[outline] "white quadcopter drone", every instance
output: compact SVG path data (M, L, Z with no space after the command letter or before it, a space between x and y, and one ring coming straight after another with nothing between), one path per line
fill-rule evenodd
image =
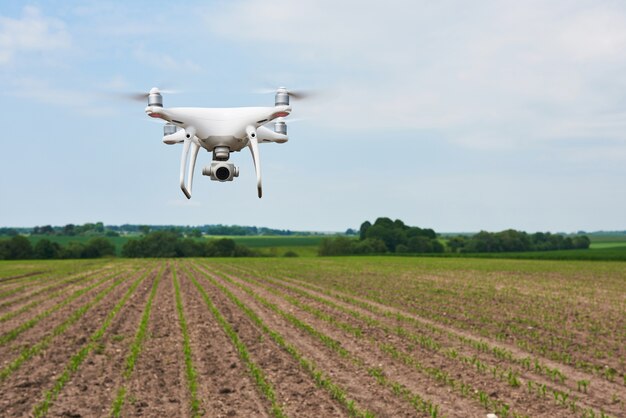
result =
M283 87L277 88L274 107L206 108L183 107L177 108L164 108L162 95L156 86L147 93L135 97L143 99L148 98L148 106L144 109L148 116L165 120L163 143L170 144L183 143L180 172L180 186L186 197L190 200L196 158L201 147L213 153L213 160L210 166L203 167L202 174L208 176L213 180L222 182L231 181L239 175L239 169L233 163L228 162L231 152L237 152L247 146L250 150L255 168L257 181L258 197L262 197L261 173L258 144L268 142L283 143L288 141L286 124L283 118L289 115L292 109L289 103L289 97L300 98L303 94L291 92ZM274 121L274 131L263 126ZM188 167L186 180L185 172Z

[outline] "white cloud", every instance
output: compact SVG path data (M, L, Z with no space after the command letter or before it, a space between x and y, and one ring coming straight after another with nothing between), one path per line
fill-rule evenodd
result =
M38 8L32 6L28 6L23 9L22 17L18 19L0 16L0 65L12 64L16 56L22 53L46 53L53 50L66 49L71 45L71 37L67 31L65 24L59 19L42 16Z
M212 30L227 40L244 43L257 50L270 49L280 71L292 68L328 83L329 96L318 102L298 104L298 108L338 129L428 129L440 132L441 136L468 147L485 148L515 147L544 140L595 135L604 138L626 138L622 122L608 122L624 102L623 88L626 84L622 69L626 66L626 8L619 3L602 1L492 1L476 3L411 1L392 0L382 3L351 1L305 1L270 4L261 0L245 0L213 10L204 18Z
M52 84L46 80L28 77L14 78L7 87L5 94L24 99L32 100L46 105L59 106L74 109L84 115L98 117L112 116L118 114L118 110L112 106L108 106L104 105L100 97L93 91L85 91Z
M184 58L176 58L164 52L155 52L149 51L142 47L138 47L134 52L134 58L149 67L154 67L170 71L181 70L185 72L198 72L202 69L195 62L190 59Z

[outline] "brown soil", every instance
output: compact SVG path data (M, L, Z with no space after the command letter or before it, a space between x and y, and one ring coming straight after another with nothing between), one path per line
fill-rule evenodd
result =
M88 343L89 336L100 327L102 321L113 308L130 286L136 276L130 276L95 306L90 309L86 314L61 336L57 337L49 347L41 353L23 364L4 381L0 383L0 391L2 395L0 410L4 411L5 416L27 416L33 408L42 398L44 392L52 387L57 378L62 374L64 368L71 356ZM36 327L40 334L30 333L28 337L28 346L38 342L53 327ZM3 356L3 365L9 363L17 354L10 356ZM22 337L26 337L24 332L16 341L16 346L25 345Z
M479 373L474 367L424 349L394 335L387 335L379 329L373 328L347 314L288 290L289 286L330 301L375 319L389 326L400 325L406 329L411 327L405 323L397 322L393 317L377 315L328 295L321 291L311 290L311 286L300 286L290 280L287 287L275 285L257 277L241 273L230 278L246 277L256 282L254 290L293 313L299 309L264 289L260 285L276 289L297 299L302 303L320 310L338 320L361 328L369 341L385 341L400 350L409 351L425 366L438 368L447 372L452 376L488 393L494 398L505 400L514 411L532 416L558 416L569 417L573 412L566 406L556 406L550 389L560 390L578 398L577 405L582 408L592 408L620 416L625 412L622 404L614 401L615 397L626 400L626 392L622 386L572 368L543 359L540 360L549 366L563 371L569 378L564 384L552 381L546 376L528 371L514 363L499 359L491 355L473 351L466 346L462 346L457 339L452 340L443 333L434 338L445 348L452 348L468 356L476 356L489 366L497 366L503 371L516 370L520 374L521 387L513 388L505 381L494 378L488 371ZM317 319L307 312L298 312L299 317L314 325L319 330L341 342L343 347L348 348L352 343L360 344L354 337ZM417 318L421 322L436 326L453 334L476 338L471 334L425 320L413 314L367 300L360 299L387 312L399 312L406 316ZM544 399L535 393L528 393L526 384L528 379L540 384L545 384L548 389L547 395ZM506 348L521 358L529 356L516 347L490 341L491 344L501 348ZM593 388L586 393L578 392L577 382L583 379L590 381ZM433 395L429 398L435 401L439 398L445 406L451 396L444 391L443 396ZM466 416L469 411L460 410L458 405L453 405L453 412L445 411L446 415L454 416L454 410ZM399 376L410 376L414 380L415 370L402 370ZM382 363L390 367L398 367L393 360L387 359ZM370 344L369 350L375 351L374 345Z
M188 329L194 365L198 374L199 386L197 395L201 403L201 408L206 416L215 417L237 416L246 417L267 416L268 403L259 393L244 364L240 359L229 338L222 329L209 310L197 289L182 270L177 268Z
M122 375L127 354L132 343L154 280L157 273L156 269L138 286L124 306L117 314L97 348L90 355L72 377L49 410L48 416L71 416L76 417L107 416L116 395L116 389L122 382Z
M469 328L447 325L419 315L408 306L390 306L350 294L352 298L378 308L371 311L340 298L341 292L293 279L269 280L247 269L217 261L169 261L155 295L146 336L132 375L126 380L122 373L161 261L146 261L145 265L151 272L116 316L100 343L73 374L51 406L48 416L83 417L108 416L119 387L128 389L121 416L191 416L191 399L184 360L183 341L176 305L172 269L176 268L190 340L192 361L197 374L197 394L202 415L213 417L271 417L271 404L261 392L231 341L209 309L192 280L197 280L246 347L253 362L261 368L285 414L296 417L345 417L349 412L325 390L316 386L312 378L287 351L282 348L217 286L207 279L206 274L233 294L267 325L334 382L362 409L383 417L427 416L387 386L380 385L367 371L373 368L382 369L387 381L400 383L413 393L439 406L439 413L449 417L484 417L488 412L473 396L463 397L457 387L453 387L381 350L381 344L388 344L428 368L442 370L458 382L464 382L487 393L491 399L504 401L518 414L543 417L582 416L582 409L574 413L566 406L556 405L551 390L556 389L577 397L577 407L604 411L612 416L625 416L626 388L621 381L610 382L603 378L525 351L511 343L477 337ZM28 360L0 384L0 417L28 416L63 372L71 357L89 342L89 338L142 272L123 272L125 280L64 333L56 338L44 352ZM51 289L63 289L62 294L52 298L33 293L55 281L33 281L6 300L19 301L0 309L0 316L36 301L32 307L0 325L0 332L6 332L58 303L77 289L86 287L111 274L113 269L103 268L95 271L86 266L85 271L68 277L94 274L99 277L81 282L72 281ZM77 309L115 281L112 278L48 317L0 348L0 367L16 358L21 348L36 344ZM506 349L519 359L531 356L547 366L561 370L568 377L564 383L552 381L545 373L525 369L517 362L503 359L461 341L461 337L484 341L490 346ZM339 343L350 354L344 357L243 290L239 286L250 288L255 294ZM375 320L390 330L400 326L413 336L401 335L353 316L314 297ZM492 366L502 371L518 372L521 386L516 388L490 373ZM546 398L527 390L528 380L547 386ZM422 347L412 338L426 335L437 343L439 348ZM460 357L479 359L488 369L481 371ZM33 277L25 276L5 284L20 287ZM587 393L578 392L577 383L581 380L590 381ZM340 324L360 329L361 337L347 331ZM416 320L412 323L398 320L394 312ZM460 355L456 358L446 355L452 348ZM187 269L196 265L205 273ZM215 272L227 272L228 281ZM457 320L463 317L456 311Z
M447 416L479 416L483 414L482 409L465 399L452 397L447 389L439 386L435 381L418 373L400 363L392 361L366 340L358 341L352 336L337 330L307 312L302 311L290 304L282 298L271 293L260 287L254 287L254 292L278 306L282 310L294 315L324 334L340 342L341 346L363 361L364 366L346 370L346 375L340 378L350 394L360 393L363 405L378 415L385 416L415 416L416 412L411 405L401 399L388 389L377 384L375 380L367 374L366 368L377 367L383 369L387 378L402 384L423 398L439 405L440 411ZM288 340L310 353L322 368L334 371L340 368L346 369L347 361L306 333L295 329L293 325L283 320L275 325L289 335ZM238 297L245 298L247 294L230 285L231 291L236 292ZM389 341L389 336L374 336L375 341ZM268 309L251 301L256 305L256 311ZM229 276L235 281L242 282L234 276ZM364 388L362 382L368 382ZM457 410L461 414L454 414Z
M60 302L77 290L88 286L104 276L100 276L95 273L85 275L81 274L75 276L69 280L62 278L52 281L46 282L45 285L35 288L28 287L28 291L18 293L13 299L3 302L0 306L0 316L26 309L13 317L16 318L20 315L30 316L29 311L44 304L51 307ZM4 321L0 323L0 334L10 330L13 325ZM63 283L56 283L64 280L68 280ZM56 296L51 294L57 292ZM17 323L21 320L16 319Z
M217 288L212 285L200 275L194 275L209 295L217 308L238 333L240 339L246 346L253 361L262 368L268 381L273 387L279 402L288 416L309 417L323 417L346 416L346 412L323 390L316 387L305 371L301 370L298 363L252 323L245 314L235 305ZM238 362L238 369L246 366L242 363ZM268 401L265 407L269 409ZM247 416L243 414L239 416Z
M77 309L92 299L98 293L108 287L121 277L124 277L124 272L119 275L111 276L100 276L95 281L87 283L82 283L81 288L85 288L107 277L110 278L99 285L59 309L40 319L35 325L21 333L17 339L0 346L0 358L6 361L15 357L23 347L31 346L41 340L42 337L50 332L58 325L62 323ZM31 309L26 316L22 315L18 315L0 324L0 328L3 333L14 329L31 319L49 310L62 301L71 296L71 292L59 300L52 298L46 299ZM119 287L123 287L123 282L112 292L119 291Z
M137 360L134 371L126 385L127 389L126 401L122 410L122 416L143 416L150 417L189 416L189 397L185 373L182 338L179 326L175 303L171 272L168 267L162 278L153 302L147 337L144 342L142 351Z
M45 271L33 271L35 272L31 272L23 274L6 277L0 278L0 283L8 282L12 280L16 280L22 278L38 275L45 273Z

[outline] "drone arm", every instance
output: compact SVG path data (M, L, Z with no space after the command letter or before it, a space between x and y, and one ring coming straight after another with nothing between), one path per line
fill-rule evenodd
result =
M268 142L283 143L288 141L287 135L275 132L268 128L263 126L257 127L257 134L258 142L261 143Z
M186 137L186 131L184 130L180 130L172 134L168 135L167 135L163 137L163 142L166 144L170 145L179 143L183 142Z
M195 166L195 162L199 148L197 144L191 141L195 134L195 130L192 126L185 129L185 135L183 143L183 149L181 157L180 177L179 177L181 189L187 198L191 199L191 186L193 173L193 169ZM189 149L192 144L192 160L189 169L189 188L186 187L185 182L185 169L187 168Z
M246 127L246 132L248 140L248 146L251 151L257 179L257 183L258 197L261 198L262 194L261 171L258 147L257 130L251 126Z

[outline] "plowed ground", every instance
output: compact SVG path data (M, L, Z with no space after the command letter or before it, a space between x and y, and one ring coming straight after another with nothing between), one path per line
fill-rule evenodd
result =
M53 262L43 273L24 274L0 285L0 417L36 416L93 417L111 416L308 417L377 416L388 417L484 417L489 413L513 417L626 416L626 381L621 370L611 379L524 349L507 341L492 339L391 303L333 286L252 264L198 259L130 262L112 261L96 268L86 265L84 274L55 275ZM144 317L146 321L143 337L139 331Z

